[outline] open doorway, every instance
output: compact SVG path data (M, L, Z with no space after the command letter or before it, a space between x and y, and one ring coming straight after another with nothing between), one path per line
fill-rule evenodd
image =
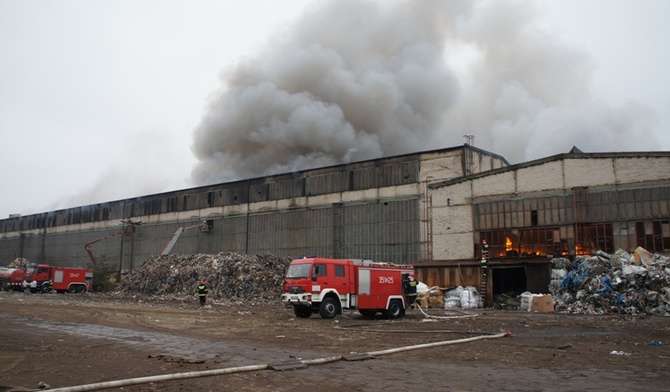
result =
M526 271L523 266L519 266L515 267L497 267L492 270L492 284L493 282L492 292L494 296L505 293L511 293L520 294L527 291L527 280Z

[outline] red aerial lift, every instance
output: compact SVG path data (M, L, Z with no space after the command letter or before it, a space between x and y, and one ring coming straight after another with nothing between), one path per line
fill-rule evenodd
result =
M134 226L141 224L141 220L140 222L122 221L124 225L123 226L122 230L105 236L94 240L88 243L84 246L94 266L97 266L97 261L91 249L91 245L108 239L119 235L130 236L134 231Z

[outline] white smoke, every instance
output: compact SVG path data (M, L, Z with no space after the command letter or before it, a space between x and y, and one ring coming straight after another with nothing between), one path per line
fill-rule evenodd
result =
M615 108L593 97L588 87L595 67L588 54L564 46L536 24L538 14L530 2L416 0L396 1L331 0L316 2L290 29L270 40L264 50L222 72L222 89L214 94L205 116L194 133L193 150L199 162L192 174L197 184L220 182L458 145L464 143L463 134L474 134L476 146L502 155L513 163L568 151L574 144L584 151L651 150L657 141L632 136L651 133L657 122L654 113L646 107L632 103ZM464 63L462 53L471 53Z

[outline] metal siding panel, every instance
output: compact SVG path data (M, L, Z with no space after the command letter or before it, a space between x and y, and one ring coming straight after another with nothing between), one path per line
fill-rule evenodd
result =
M315 175L306 178L306 195L319 195L331 193L339 193L348 190L348 172L335 172L323 174Z
M20 257L26 257L21 253L21 241L19 237L13 238L3 239L0 243L0 260L10 261ZM24 247L24 252L26 249L24 245Z
M658 189L651 189L650 191L649 189L650 197L650 218L655 218L660 216L660 211L659 204L660 198Z
M414 262L419 260L419 229L418 210L418 200L408 201L391 201L358 205L343 206L343 257L371 259L380 261L399 262Z

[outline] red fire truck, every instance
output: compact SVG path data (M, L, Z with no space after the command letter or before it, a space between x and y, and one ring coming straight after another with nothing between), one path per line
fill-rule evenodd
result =
M27 267L24 287L34 293L36 292L49 293L52 289L59 293L83 293L92 290L93 278L93 269L65 267L57 267L44 264L31 264Z
M368 260L352 260L317 258L303 258L292 261L288 268L283 286L282 302L287 306L293 306L295 315L301 318L309 318L313 312L317 312L324 318L332 318L341 313L343 309L357 309L363 316L370 317L381 311L385 317L394 318L404 315L407 302L403 290L403 279L413 272L413 266L375 262Z

